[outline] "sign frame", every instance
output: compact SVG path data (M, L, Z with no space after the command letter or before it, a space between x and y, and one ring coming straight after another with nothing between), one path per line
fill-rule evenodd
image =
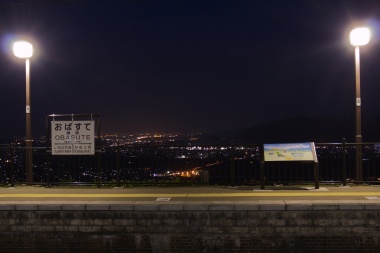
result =
M264 144L260 144L260 187L262 190L265 189L265 162L275 163L288 162L309 163L313 163L314 167L315 189L319 189L319 165L315 148L314 142L300 142L296 143L284 143Z
M96 164L97 176L98 177L97 182L98 187L100 187L100 177L101 167L99 158L100 158L98 148L100 145L100 115L96 114L51 114L46 117L46 145L47 149L46 153L47 159L47 170L46 168L47 184L49 188L51 186L50 175L54 168L52 166L50 160L52 156L52 143L51 138L52 134L51 123L53 121L62 121L67 122L82 121L93 121L94 123L93 127L94 131L93 137L94 141L94 154L89 154L97 160ZM75 155L73 154L65 154L68 155ZM76 156L80 154L76 154Z
M52 155L96 155L96 139L100 141L100 116L96 114L53 114L46 117L46 138L47 146Z

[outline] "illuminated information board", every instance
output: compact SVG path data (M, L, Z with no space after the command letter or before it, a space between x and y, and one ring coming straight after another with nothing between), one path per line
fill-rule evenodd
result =
M264 144L264 159L266 162L277 161L312 161L317 162L317 158L315 148L314 142L307 142L303 143L295 143L273 144Z

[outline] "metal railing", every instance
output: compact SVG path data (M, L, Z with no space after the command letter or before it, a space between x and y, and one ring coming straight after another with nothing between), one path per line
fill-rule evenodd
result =
M99 147L94 156L52 156L49 150L44 147L33 147L33 184L44 184L48 185L59 184L91 184L100 186L105 184L124 185L190 185L198 184L223 185L255 185L260 183L260 158L259 145L222 145L182 146L142 146L127 145L115 147ZM355 157L356 143L315 143L319 164L320 183L340 183L344 182L367 183L380 183L380 154L374 143L361 143L362 148L363 180L359 182L356 178ZM310 183L314 181L313 165L309 164L293 162L266 164L265 177L266 184L277 184ZM0 147L0 184L7 185L22 184L26 182L25 160L26 148L16 147Z

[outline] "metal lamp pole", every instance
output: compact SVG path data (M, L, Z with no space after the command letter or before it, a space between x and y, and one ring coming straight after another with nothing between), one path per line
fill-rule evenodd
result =
M29 185L33 182L33 157L32 144L33 140L32 139L31 120L30 85L30 63L29 59L33 54L33 48L30 43L23 41L15 42L13 46L13 50L16 57L25 59L26 71L26 134L25 138L26 146L26 180Z
M356 106L356 133L355 137L356 149L356 181L363 181L362 156L362 144L361 121L361 106L360 83L360 46L364 46L369 42L370 36L370 32L368 28L360 27L362 28L357 28L351 31L350 36L350 40L351 44L355 47L355 64L356 86L356 102L355 100Z

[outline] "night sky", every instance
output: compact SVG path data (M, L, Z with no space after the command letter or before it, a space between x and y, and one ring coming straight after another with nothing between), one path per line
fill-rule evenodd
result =
M158 1L139 0L37 1L26 0L4 1L0 3L0 99L1 117L0 136L23 136L25 132L25 61L12 55L11 42L17 39L28 39L34 44L35 54L31 60L31 107L34 136L45 134L45 117L50 114L99 114L101 118L101 129L103 133L118 132L137 133L148 132L179 132L216 131L253 126L257 124L300 116L310 117L355 118L355 80L354 49L349 43L349 31L356 25L369 25L372 30L371 43L361 49L361 70L362 118L380 117L380 1L320 0L283 1L227 0L176 0Z

